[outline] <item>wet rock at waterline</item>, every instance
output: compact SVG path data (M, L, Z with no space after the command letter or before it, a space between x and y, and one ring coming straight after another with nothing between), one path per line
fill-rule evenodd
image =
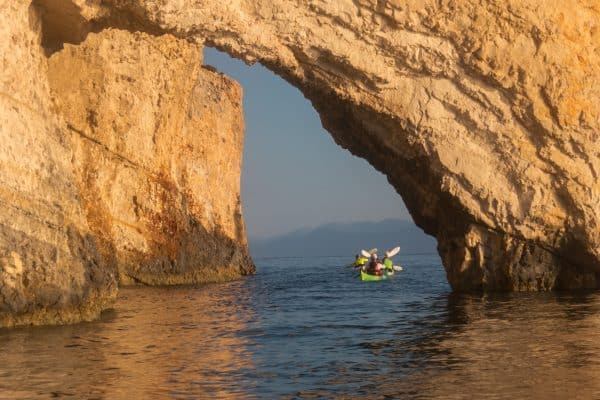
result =
M312 102L337 143L364 158L385 174L402 196L416 223L435 237L451 284L456 289L542 290L556 288L595 288L600 286L599 167L600 90L598 4L582 0L566 3L537 0L440 2L436 1L313 1L301 3L279 0L227 3L219 1L63 0L7 1L0 10L2 75L0 83L0 180L0 325L70 322L94 317L115 298L117 281L156 284L228 279L254 270L247 252L239 201L241 143L240 88L222 76L200 68L200 43L207 42L249 62L259 61L299 88Z

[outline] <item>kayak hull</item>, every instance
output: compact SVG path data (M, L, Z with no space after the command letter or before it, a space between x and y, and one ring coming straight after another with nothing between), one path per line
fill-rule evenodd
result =
M364 281L378 281L385 280L389 279L389 278L388 274L384 273L384 274L380 276L368 274L365 272L361 270L361 280Z

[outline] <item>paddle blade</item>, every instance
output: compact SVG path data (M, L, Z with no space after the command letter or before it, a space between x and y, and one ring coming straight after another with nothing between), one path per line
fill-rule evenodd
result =
M401 271L404 269L400 266L394 265L393 267L394 271Z
M373 248L368 251L370 255L372 255L378 252L378 249L377 248Z
M365 250L361 250L361 255L367 258L370 258L371 256L371 254Z
M389 258L393 257L394 256L400 252L400 246L397 247L388 251L386 251L385 255Z

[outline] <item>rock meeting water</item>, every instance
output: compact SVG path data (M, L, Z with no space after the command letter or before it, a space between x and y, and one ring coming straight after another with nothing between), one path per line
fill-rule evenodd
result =
M344 264L351 260L341 257L269 259L257 260L259 274L236 282L193 287L122 289L115 309L105 313L100 321L60 327L24 328L0 331L0 399L89 399L316 398L375 399L379 398L432 399L598 398L600 394L600 293L538 293L495 295L457 295L451 293L437 256L424 255L398 257L406 269L393 280L383 282L361 282Z

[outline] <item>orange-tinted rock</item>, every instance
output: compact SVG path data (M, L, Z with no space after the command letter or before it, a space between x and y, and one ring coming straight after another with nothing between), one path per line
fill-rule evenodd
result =
M17 2L1 9L0 18L6 39L0 46L3 71L0 86L0 161L1 173L0 209L0 326L71 323L96 318L103 309L109 308L116 297L118 283L171 284L198 283L230 280L255 271L248 254L240 201L240 180L243 137L243 119L241 109L242 88L230 79L201 67L201 47L167 35L159 36L116 30L88 34L79 46L43 48L44 22L38 7Z
M117 277L123 282L180 283L232 278L253 270L247 251L239 201L241 142L240 89L227 78L200 68L200 50L195 43L207 42L249 62L259 61L299 88L310 99L337 143L367 160L385 174L404 199L417 225L436 237L449 280L455 289L528 290L600 287L600 185L598 175L600 167L600 4L595 0L564 2L539 0L483 1L322 1L257 0L250 2L147 0L22 0L5 2L0 10L0 61L3 65L0 83L0 183L0 325L31 323L62 323L93 318L115 298Z
M250 2L139 0L104 2L114 15L134 15L138 25L197 38L250 62L259 61L298 87L312 102L337 143L364 158L386 175L404 199L416 223L438 239L439 249L451 284L457 290L544 290L554 288L600 287L600 182L598 176L600 165L600 3L596 0L558 1L534 0L441 1L435 0L384 1L366 0L313 1L259 0Z
M167 35L158 37L118 30L105 30L98 34L91 34L78 46L68 45L49 59L49 80L57 108L74 136L74 163L77 174L76 181L90 226L98 238L105 258L118 268L120 281L125 283L168 284L201 283L229 279L254 271L249 258L240 202L240 182L243 139L242 92L238 84L222 75L201 67L201 47Z

